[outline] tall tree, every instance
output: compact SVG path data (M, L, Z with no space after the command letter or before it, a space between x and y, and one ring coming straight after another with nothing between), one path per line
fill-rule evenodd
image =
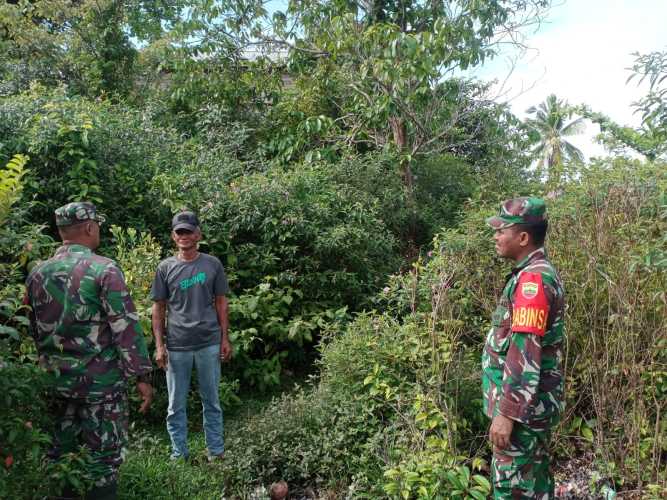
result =
M536 136L537 142L533 149L533 153L538 160L538 168L547 170L549 184L560 182L564 171L564 163L570 161L583 162L583 154L579 149L567 140L568 137L582 133L585 125L581 116L570 121L575 111L564 101L551 93L544 102L527 110L527 114L535 115L526 121L526 125Z
M124 95L131 90L135 74L134 67L138 52L135 43L144 44L157 40L176 27L185 24L184 14L187 1L183 0L107 0L85 1L57 0L16 0L9 2L0 2L0 94L11 94L19 92L35 81L48 85L65 84L72 93L96 97L103 94Z
M274 29L263 39L267 43L290 48L290 65L298 79L307 79L314 87L326 90L327 101L323 107L329 112L316 122L316 131L327 127L332 143L344 143L360 150L391 150L398 158L397 173L402 179L408 204L414 206L414 161L429 155L456 152L478 139L475 127L468 127L490 99L480 91L482 87L457 78L461 71L480 64L494 56L498 43L515 43L523 27L537 23L549 5L549 0L380 0L358 1L316 0L290 0L286 12L276 13ZM285 145L292 154L293 143ZM313 117L305 116L303 120L306 124Z
M460 70L480 64L494 55L497 44L512 41L524 26L537 22L549 4L548 0L509 0L501 2L493 0L380 0L343 2L327 0L290 0L287 11L275 17L282 22L267 41L290 47L294 67L310 76L314 75L323 83L334 81L338 94L333 103L337 113L331 117L350 143L364 143L373 147L394 149L401 158L401 173L408 192L413 186L411 162L417 155L448 152L452 149L451 134L456 135L458 125L475 110L479 99L469 100L471 87L465 82L447 81Z

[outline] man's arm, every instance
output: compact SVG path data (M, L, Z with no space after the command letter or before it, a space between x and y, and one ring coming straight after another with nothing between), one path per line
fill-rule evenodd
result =
M154 302L152 309L152 326L155 342L155 361L159 368L166 370L168 363L168 355L165 343L165 323L166 301L163 300Z
M218 319L222 333L221 338L220 355L220 359L227 362L232 356L232 348L228 332L229 328L228 311L228 300L225 295L215 296L215 306Z
M507 448L515 420L527 424L533 418L541 375L542 357L542 339L547 329L547 322L550 306L554 297L554 290L543 282L542 275L538 273L523 272L513 295L512 331L508 351L506 356L501 393L498 403L499 413L493 420L490 430L490 438L493 444L500 449Z
M539 383L541 367L541 337L535 334L515 332L512 336L506 360L503 381L499 403L499 414L494 417L489 433L491 442L499 449L506 449L510 443L510 438L515 421L528 423L532 417L532 409L535 404Z
M141 327L138 320L138 316L121 271L115 266L109 266L102 277L100 292L101 305L107 316L112 336L112 340L120 355L120 361L121 367L126 377L137 377L137 388L143 400L140 410L142 413L148 410L152 400L152 387L148 380L148 376L152 370L152 366Z

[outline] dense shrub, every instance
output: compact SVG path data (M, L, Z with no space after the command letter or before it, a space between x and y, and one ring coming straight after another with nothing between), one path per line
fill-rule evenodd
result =
M566 364L568 379L567 391L569 408L563 430L581 434L584 439L592 441L604 471L619 484L627 481L641 488L645 483L665 482L665 458L667 451L667 422L663 419L667 405L667 244L667 171L664 164L644 164L638 161L617 159L598 162L582 173L581 179L567 188L562 198L553 204L552 216L557 221L551 239L552 252L565 280L568 305L567 325L569 348Z
M246 175L225 183L223 171L186 168L168 182L172 188L165 196L175 196L180 203L198 209L205 224L206 243L213 253L225 259L228 269L240 289L253 288L266 276L274 276L279 285L290 285L302 291L309 301L337 305L347 304L356 310L367 295L382 283L386 274L396 267L399 258L396 252L396 241L378 216L377 199L349 186L335 183L325 167L306 166L290 171L273 170L264 174ZM174 187L181 187L180 193L175 192Z
M267 412L248 423L271 437L271 452L256 460L257 453L242 454L238 462L266 481L281 475L295 482L310 481L350 488L360 497L399 496L406 498L450 498L484 492L488 484L481 478L473 479L463 464L482 468L489 451L485 439L488 422L481 410L480 353L491 314L509 264L496 258L490 232L483 221L495 208L470 205L460 227L441 232L425 262L415 264L409 273L394 276L377 300L386 312L359 316L342 335L334 336L323 344L320 381L312 393L276 402ZM667 324L666 271L667 178L664 166L617 159L588 167L557 198L549 200L551 229L547 247L565 282L568 305L566 323L568 341L566 355L567 409L556 436L559 452L568 454L595 447L598 470L618 486L659 491L665 488L664 461L667 435L663 415L667 403L665 380ZM300 477L291 461L295 450L318 464L316 471ZM333 462L321 463L331 440L337 444ZM259 435L246 449L251 450L269 446ZM363 421L347 420L342 416L364 414ZM308 423L311 418L323 418L327 425Z
M155 125L151 119L150 110L136 111L122 105L67 96L60 89L49 92L39 86L26 93L0 99L0 162L6 161L15 153L30 154L29 172L23 198L39 200L30 210L31 221L49 224L54 235L53 212L55 208L75 199L85 199L95 202L108 217L109 222L143 229L160 227L156 223L169 219L169 214L152 188L153 176L158 172L187 160L187 144L172 130Z
M27 173L25 166L28 158L18 155L8 163L6 168L0 170L0 342L8 341L15 346L21 343L22 336L25 336L28 321L24 312L22 282L26 273L36 260L48 254L53 245L52 239L42 234L43 226L28 223L27 218L28 204L19 203L24 184L24 177Z
M234 356L231 366L231 370L236 370L249 385L257 387L262 391L271 386L277 386L280 382L283 364L303 372L312 364L312 349L321 328L347 320L346 307L337 309L321 307L304 299L303 292L290 286L277 286L275 278L270 278L256 287L232 298L230 302L230 321L231 327L230 338L234 347Z
M66 486L84 490L89 480L83 471L87 460L86 452L70 454L57 463L46 461L43 456L51 446L50 435L53 423L48 416L48 405L51 398L51 378L36 363L35 345L27 335L28 320L23 300L24 288L22 283L27 270L36 260L47 255L52 248L52 240L41 233L42 227L27 222L27 205L19 202L27 158L15 157L6 168L0 171L0 416L0 498L39 498L58 493Z
M351 186L378 199L379 217L404 246L412 236L415 240L409 243L419 245L427 245L435 234L444 226L452 226L458 221L463 203L477 192L478 179L474 167L452 155L437 155L421 158L415 161L414 168L415 203L412 207L398 171L399 161L395 155L383 153L381 154L351 155L342 157L335 163L326 163L325 167L329 169L337 182Z
M125 229L119 226L112 225L110 230L115 246L113 250L114 258L123 272L128 289L138 312L141 326L150 343L152 338L151 311L153 302L150 298L150 291L154 275L161 258L162 248L153 236L148 232L141 233L130 227Z
M376 422L370 422L362 405L357 402L353 404L334 401L326 392L302 389L274 400L265 411L248 419L243 425L227 438L227 445L230 450L224 472L228 480L225 493L240 495L258 485L264 485L279 479L284 479L295 488L331 489L339 493L333 497L342 497L348 488L350 475L372 473L376 476L378 458L365 449L369 439L382 441L382 432Z
M242 432L243 444L231 458L230 474L239 488L244 484L265 483L282 477L291 484L333 489L356 498L375 498L389 496L436 498L483 498L489 486L484 478L470 473L471 461L466 468L458 452L463 443L469 443L471 426L458 409L462 401L467 401L477 386L455 375L453 370L469 362L460 360L460 321L442 318L435 321L431 315L414 315L410 320L400 322L387 315L366 314L358 317L342 336L332 335L322 349L320 382L311 390L299 392L274 401L264 413L249 420Z
M380 217L379 200L371 194L338 181L325 165L298 166L290 171L275 169L243 175L240 161L227 155L227 161L204 165L189 165L160 177L161 188L173 207L187 206L199 212L203 223L204 249L223 259L234 293L230 308L232 340L237 349L235 365L244 379L260 388L277 383L283 365L297 367L307 363L305 355L326 323L344 318L345 308L357 311L383 282L386 275L400 266L397 241Z

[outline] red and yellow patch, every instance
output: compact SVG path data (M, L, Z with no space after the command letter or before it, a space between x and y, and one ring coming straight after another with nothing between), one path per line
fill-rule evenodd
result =
M520 275L515 291L513 303L512 322L512 332L532 333L541 336L545 335L549 309L549 305L545 293L541 273L533 273L525 272Z

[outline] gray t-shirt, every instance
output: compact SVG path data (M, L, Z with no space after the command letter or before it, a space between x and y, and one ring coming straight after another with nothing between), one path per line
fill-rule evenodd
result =
M196 260L185 262L174 256L163 260L159 265L151 288L151 300L156 301L167 300L167 335L166 342L168 350L194 350L220 343L221 337L221 329L215 307L215 297L225 295L229 292L227 279L221 262L214 256L200 253Z

